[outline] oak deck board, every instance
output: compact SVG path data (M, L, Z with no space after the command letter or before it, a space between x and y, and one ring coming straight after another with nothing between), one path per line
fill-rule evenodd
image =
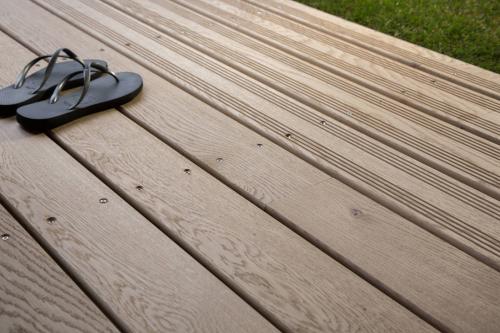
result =
M76 277L79 285L84 285L120 324L120 330L144 332L190 331L209 332L232 331L236 332L277 332L273 326L245 302L182 249L44 134L33 135L22 130L14 119L0 119L0 175L1 195L33 231L49 246L49 250L59 258L59 262ZM5 84L27 60L36 56L1 33L2 46L8 47L11 67L2 68L1 84ZM51 224L47 223L47 217L56 217L57 221Z
M345 257L365 273L374 277L395 294L399 300L406 299L423 312L457 331L473 329L485 324L495 327L498 274L485 266L394 214L381 207L333 179L325 182L328 177L320 177L316 169L284 154L272 143L225 117L156 76L149 73L146 94L138 102L124 107L124 111L155 130L160 137L166 137L168 142L192 155L226 180L237 183L264 206L279 212L294 224L312 234L311 238L320 240L323 244ZM159 200L165 196L161 189L150 183L151 175L131 166L124 167L123 157L118 156L113 159L95 155L95 151L106 151L102 144L121 140L111 140L104 134L99 136L101 144L88 144L88 134L79 126L69 126L55 132L61 140L81 153L84 160L95 161L93 165L111 178L125 192L159 219L165 216L159 208L168 203ZM64 23L44 17L47 26L65 27L59 37L67 45L78 52L99 52L102 43L82 36L78 43L70 37L78 33ZM106 49L103 54L116 66L143 73L144 69L112 50ZM98 133L106 133L106 123L113 123L111 116L99 116L96 121L103 125ZM54 46L49 43L39 43L34 46L44 52ZM22 36L37 36L28 27L26 32L18 32ZM326 198L318 202L300 203L314 197ZM113 160L115 164L101 165L100 159ZM303 181L309 178L322 182L317 185ZM482 318L471 311L479 306L481 310ZM113 177L112 172L118 169L124 177ZM145 188L139 194L135 188L139 183ZM332 218L346 222L331 225ZM458 299L470 299L470 303L455 302ZM155 192L154 196L145 196L144 191ZM392 267L397 267L398 275L391 274ZM365 227L353 229L352 224L360 224ZM307 211L314 217L315 223L311 223ZM264 144L260 149L254 145L259 142ZM223 163L215 160L222 155ZM298 186L284 184L296 182ZM248 176L241 181L242 174ZM461 288L464 283L469 288ZM373 242L366 243L371 237Z
M484 136L492 124L482 119L481 114L486 115L491 111L469 101L458 91L456 96L442 89L443 81L412 70L371 53L354 45L287 21L279 23L266 19L269 13L264 14L254 7L242 1L222 0L209 2L200 0L186 1L172 0L176 3L212 19L212 21L205 21L204 25L227 35L236 36L235 32L221 27L214 22L220 22L232 29L237 30L284 51L312 64L383 94L387 97L394 99L454 125L445 132L450 136L458 137L462 132L456 128L465 128L479 136ZM464 139L462 143L472 145L471 140ZM157 5L168 3L156 0ZM449 84L445 82L444 89Z
M265 135L279 142L338 178L415 222L423 226L498 269L499 261L499 242L500 226L498 222L499 202L408 157L370 139L339 123L335 123L334 130L342 129L344 134L350 132L350 140L358 140L362 143L350 143L326 126L320 126L318 121L303 120L290 113L293 109L284 110L248 90L243 90L215 72L192 61L190 57L200 56L206 62L217 65L212 59L164 35L160 39L157 32L140 23L127 20L127 26L103 14L114 9L101 7L98 11L77 1L68 1L75 9L58 1L44 1L43 4L62 14L63 18L72 17L73 23L89 33L100 38L127 55L155 72L161 72L163 77L170 80L179 80L182 86L195 86L190 91L204 95L211 103L218 103L220 108L247 125L258 129ZM241 77L264 91L289 103L297 102L282 96L261 83ZM237 72L220 64L217 68L235 77L239 76ZM295 104L301 110L306 110L312 115L315 111L299 104ZM398 165L390 161L396 159ZM117 11L114 17L121 15ZM385 161L377 155L383 155ZM142 34L133 29L140 29ZM369 145L363 150L363 145Z
M58 265L4 208L0 206L0 253L0 326L0 332L22 332L65 333L69 331L74 332L119 332L116 328Z
M479 92L500 99L500 76L495 73L419 46L360 25L335 16L330 15L299 3L287 0L271 0L267 1L251 0L243 0L292 20L334 36L342 37L352 43L381 54L387 57L398 61L410 67L441 77Z
M55 136L60 137L62 132L69 131L68 138L82 137L83 149L69 139L63 143L76 154L82 154L86 162L96 170L131 194L127 189L145 196L144 207L150 211L147 215L157 214L155 220L157 225L191 248L190 253L198 253L206 264L214 267L232 284L246 296L254 299L253 303L262 304L264 310L281 322L283 326L295 331L357 331L404 331L407 325L417 330L435 331L424 322L288 229L217 181L115 110L85 120L90 121L86 127L83 118L78 126L67 126L56 131ZM140 176L142 191L136 191L137 180L131 180L132 176ZM189 175L183 171L186 167L192 171ZM49 23L40 16L40 22ZM287 249L285 244L295 244ZM150 189L157 190L149 195Z

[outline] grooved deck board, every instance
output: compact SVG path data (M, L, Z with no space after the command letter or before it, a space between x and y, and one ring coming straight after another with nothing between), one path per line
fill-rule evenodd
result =
M224 111L248 125L259 129L262 133L288 147L300 155L305 155L312 163L316 163L329 173L435 233L450 240L463 249L498 269L500 256L500 226L498 222L500 214L500 205L498 201L372 139L334 120L328 120L326 126L319 123L324 118L313 109L273 90L259 82L240 75L237 71L225 66L165 35L157 39L158 33L137 21L127 20L125 25L114 18L127 18L112 8L99 7L99 12L78 1L65 1L51 0L42 2L64 18L72 18L72 22L89 33L97 36L124 53L154 71L162 73L164 78L175 80L201 94ZM244 89L231 81L232 77L251 85L251 89ZM114 11L113 17L104 16ZM259 94L265 94L270 99L265 99ZM440 149L440 154L445 155L445 151Z
M365 332L412 331L496 332L500 326L500 132L498 75L398 40L287 0L258 1L254 0L22 0L15 3L1 0L0 27L0 46L9 51L0 65L0 85L6 84L29 59L65 45L83 57L107 59L113 71L136 71L144 77L144 91L133 103L84 118L50 132L50 137L26 133L11 119L0 119L0 195L54 259L122 331L218 331ZM46 313L64 316L65 312L47 309ZM45 221L51 215L59 217L55 224ZM32 284L35 291L43 280ZM64 300L78 302L70 296Z
M24 332L65 333L69 331L74 332L119 332L115 327L57 264L4 208L0 206L0 253L0 321L0 332Z
M265 51L266 46L249 39L237 40L215 32L213 27L204 27L194 21L198 15L187 19L176 12L180 11L184 15L193 16L178 6L163 2L161 6L147 1L137 2L126 0L107 0L120 8L125 8L131 14L172 35L184 37L193 46L248 74L294 98L298 99L329 116L349 124L354 123L357 128L370 136L380 138L385 142L403 150L409 150L420 159L430 163L438 164L440 168L450 173L461 174L461 180L468 182L472 186L477 186L500 199L500 171L498 156L491 157L456 141L454 137L449 138L447 133L456 129L443 122L397 103L386 100L364 88L351 84L345 80L331 75L322 70L269 48ZM130 20L124 19L107 11L105 15L120 21L146 37L151 35L139 26L134 27ZM482 149L498 154L496 147L483 142ZM440 153L441 150L453 150L453 157ZM500 122L500 114L490 113L497 118L492 127ZM468 135L466 142L479 141L472 135ZM238 85L237 79L231 74L228 79ZM254 91L258 89L247 84L246 88ZM215 72L222 73L222 69L211 69ZM97 8L97 4L93 2L92 7ZM427 137L427 143L420 138ZM209 66L205 61L203 66ZM497 130L500 135L500 125Z
M481 116L493 110L500 111L500 106L491 101L485 109L466 99L461 90L446 82L390 61L350 44L284 20L275 21L277 17L268 13L264 15L254 7L242 1L224 0L210 2L195 0L189 2L172 0L176 3L213 19L213 21L195 19L206 27L237 39L249 40L231 30L237 30L293 55L303 60L364 86L381 93L391 98L455 125L456 127L448 129L447 134L457 137L457 128L465 128L480 136L486 136L484 132L493 129ZM232 29L225 29L214 22L219 21ZM166 5L168 2L155 0L156 3ZM461 140L466 144L471 140ZM478 101L484 103L484 97Z
M116 111L101 114L86 126L81 126L76 133L69 133L67 137L84 136L83 142L89 143L101 153L87 153L69 140L64 142L64 146L84 158L91 167L106 177L128 195L132 192L137 193L137 179L129 178L135 175L140 177L143 190L139 192L146 198L140 209L145 209L158 227L190 249L190 253L215 271L226 281L284 327L296 331L404 331L407 325L415 330L434 331L431 327L347 269L251 204L231 191L160 141L149 135L141 128ZM239 309L234 309L232 315L223 309L205 308L216 311L226 318L213 318L214 323L226 324L230 320L246 331L261 332L265 327L246 326L244 321L256 320L245 313L239 314L238 318L230 319ZM207 300L216 301L228 307L229 302L208 293ZM147 199L149 189L156 186L158 190ZM295 244L287 251L281 251L285 244ZM55 133L56 138L66 131L64 127ZM235 329L221 326L220 331L232 331ZM184 172L185 167L192 171L189 175ZM315 315L311 317L308 312L314 309ZM210 286L199 286L210 291ZM201 321L197 330L203 330ZM153 218L152 213L162 212ZM297 302L303 305L296 308Z
M267 1L251 0L243 0L244 1L256 5L290 19L328 34L341 37L350 42L400 62L410 67L442 77L448 80L472 89L484 94L493 96L497 99L500 98L500 78L497 74L463 62L391 36L373 30L337 17L322 12L298 3L286 0L271 0Z

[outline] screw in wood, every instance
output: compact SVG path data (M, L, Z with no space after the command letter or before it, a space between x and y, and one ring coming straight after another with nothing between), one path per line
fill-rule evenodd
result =
M186 168L185 170L184 168L184 173L188 174L189 176L191 173L191 169Z
M104 204L108 203L108 199L106 198L101 198L100 200L99 198L99 203Z
M57 221L56 217L50 216L52 217L49 217L46 219L47 223L52 224L56 222Z
M0 237L1 239L5 241L9 239L10 237L10 235L8 234L2 234Z
M352 209L351 212L353 216L360 216L362 214L361 210L357 209Z

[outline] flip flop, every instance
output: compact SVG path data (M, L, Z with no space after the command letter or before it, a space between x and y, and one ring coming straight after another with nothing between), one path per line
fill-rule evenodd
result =
M50 99L26 105L17 110L17 120L26 129L33 132L38 132L50 129L61 125L86 115L122 105L132 100L142 89L143 84L141 76L135 73L128 72L112 73L105 67L95 63L85 64L83 71L84 83L82 90L71 92L61 96L60 93L71 79L77 75L81 75L82 71L75 72L65 77L56 87ZM97 70L102 74L107 74L91 81L91 74L93 70Z
M52 55L46 55L35 58L24 67L17 77L15 83L0 90L0 117L5 117L15 114L16 109L21 106L47 98L52 92L58 83L62 80L69 74L83 69L85 64L96 63L107 68L107 63L100 60L80 60L76 54L70 50L65 48L57 49ZM50 58L47 67L27 76L30 69L41 60ZM83 84L83 77L79 75L71 78L68 82L65 88L71 88ZM98 72L94 72L90 77L94 78L102 74ZM72 60L57 63L60 58ZM62 51L67 55L60 55Z

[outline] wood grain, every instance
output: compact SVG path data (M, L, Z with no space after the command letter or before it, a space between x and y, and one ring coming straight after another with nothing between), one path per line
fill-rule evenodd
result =
M361 330L370 332L401 331L408 327L424 331L434 331L431 327L307 242L280 224L256 207L230 190L135 124L117 112L104 113L112 118L104 121L95 117L91 126L77 126L87 133L86 141L98 155L86 160L96 169L101 163L114 162L112 175L124 183L128 177L121 169L131 165L153 173L143 179L141 194L148 196L147 189L157 184L161 187L160 197L176 194L165 201L149 203L145 208L159 210L167 214L155 223L181 242L205 262L217 269L224 278L288 329L296 331L331 331L348 332ZM122 261L111 244L118 242L123 245L121 250L128 258L121 270L124 275L133 268L133 257L146 261L139 251L139 242L147 245L145 249L157 253L147 258L152 267L144 268L143 275L166 266L180 270L176 278L172 272L160 280L160 275L142 276L148 283L148 288L140 288L140 302L154 303L173 298L172 303L181 302L180 296L172 295L173 290L188 292L181 301L196 304L218 330L232 332L236 330L258 332L270 330L256 315L246 312L233 300L223 298L224 294L203 277L196 287L190 284L187 275L183 280L177 277L195 269L182 261L182 256L170 247L159 247L159 241L151 235L140 235L148 231L125 206L112 209L121 203L116 196L101 194L110 200L106 205L120 231L109 232L100 220L98 231L94 229L94 237L114 250L106 257L114 263ZM173 321L178 316L179 323L172 330L213 331L200 317L199 322L192 322L180 305L177 316L166 316ZM139 313L135 320L148 321L147 330L159 330L145 313ZM128 283L121 283L120 288L129 289L137 284L129 272ZM204 300L197 299L195 289L204 290ZM117 153L130 157L117 163L115 157ZM135 225L134 230L122 225L126 219ZM176 258L176 263L165 263L166 251L169 257ZM97 262L98 251L85 254ZM170 286L167 291L155 290L164 284ZM159 308L153 318L165 316ZM2 131L9 135L13 130L6 126ZM77 188L74 181L62 184ZM46 193L37 200L49 200ZM128 184L137 191L137 182ZM101 273L95 277L101 279L107 274ZM22 161L24 156L18 156L15 161ZM69 193L64 188L57 193ZM134 238L133 245L126 235ZM185 171L186 167L192 170L188 175ZM10 160L12 153L4 153ZM287 249L285 244L295 244ZM30 174L23 170L25 178ZM49 174L43 178L50 181ZM165 291L171 295L166 299ZM102 205L97 199L95 205ZM337 277L333 282L331 276ZM167 305L160 303L157 307Z
M365 276L392 293L397 299L443 327L464 332L478 329L494 331L497 324L499 279L498 273L372 201L287 152L268 140L227 117L120 54L47 13L30 6L25 9L43 19L46 34L60 30L59 40L81 54L101 54L116 68L126 68L142 74L147 80L144 93L139 100L124 107L124 112L146 127L264 208L284 217L292 228L300 232L335 256L343 258ZM69 125L56 131L58 138L101 172L133 200L160 221L169 220L173 213L179 221L179 225L190 224L183 221L183 216L196 214L198 206L193 203L203 195L180 199L189 194L171 193L172 184L178 183L177 174L188 162L170 168L158 162L165 153L153 153L154 144L144 145L129 140L143 136L138 132L126 130L131 126L125 122L118 133L109 133L109 124L123 122L112 112L81 120L78 124ZM33 35L33 46L43 53L56 42L47 41L28 24L22 29L15 30L23 39ZM175 213L168 212L163 207L172 205L183 208ZM172 176L166 170L164 176L153 176L165 169L176 172ZM119 151L123 141L130 147ZM193 188L197 194L200 189L184 186L187 192ZM141 191L136 190L137 185L143 186ZM192 175L199 174L193 168ZM97 136L89 141L89 136Z
M345 40L379 54L402 63L408 66L443 78L483 94L491 96L497 99L500 97L500 76L494 73L424 48L362 26L292 1L286 0L273 0L267 1L243 0L258 6L262 9L267 9L273 12L305 26L312 27L317 30Z
M348 124L368 135L379 139L396 149L404 151L410 150L412 155L424 162L430 164L451 175L459 175L460 180L485 191L496 198L500 198L500 176L492 174L500 174L499 158L491 158L487 155L477 158L473 156L484 154L456 141L451 131L456 132L456 128L431 117L375 94L367 89L354 85L346 80L309 65L284 53L279 52L260 43L227 29L221 32L203 18L180 7L163 2L153 3L149 1L136 2L127 0L108 0L108 2L174 37L185 36L182 40L190 45L275 88L293 98L300 100L326 115ZM486 122L485 125L500 136L500 115L481 109L491 120L482 119L477 113L472 117ZM134 24L129 20L113 16L117 20L130 27ZM238 85L244 84L229 74L226 78ZM258 88L245 82L245 87L259 94ZM488 150L498 155L500 150L491 144ZM135 30L149 36L139 26ZM223 69L211 69L223 75ZM468 135L471 139L465 141L474 141L474 135ZM206 22L203 26L199 21ZM469 113L466 118L472 118ZM446 150L447 154L439 151ZM107 16L114 14L107 12ZM206 61L202 65L207 66Z
M14 119L0 119L0 182L1 194L26 221L29 227L47 243L51 252L56 254L62 264L75 275L79 284L85 286L122 326L124 330L142 332L276 332L275 328L252 308L140 214L43 134L33 135L22 131ZM34 56L1 33L2 45L9 49L9 60L2 63L17 64L2 69L2 84ZM48 217L56 217L57 221L52 224L47 223Z
M5 333L26 332L54 333L59 332L119 332L115 327L57 264L2 206L0 206L0 233L2 237L0 241L0 305L0 331Z
M145 66L187 89L192 93L263 134L358 190L431 231L443 237L492 266L499 267L498 236L500 232L498 223L499 205L498 201L474 190L408 157L382 145L342 124L327 120L325 127L319 122L324 118L314 110L282 95L257 82L248 80L237 72L216 63L208 57L175 41L164 35L159 38L157 32L138 22L127 21L129 27L102 14L102 7L99 12L79 2L70 2L75 8L65 5L59 1L45 1L57 14L60 10L63 18L72 17L73 22L89 33L103 38L114 47ZM262 92L280 101L271 103L250 90L241 89L221 74L233 76L251 83ZM294 109L311 118L306 119L293 115ZM201 66L194 60L198 58L211 65ZM148 38L136 31L139 27L149 34ZM218 66L216 73L210 69L213 64ZM390 162L395 158L399 163Z
M201 0L185 1L174 0L174 2L212 19L208 20L192 19L220 33L248 44L248 40L230 29L237 30L310 63L382 94L456 126L454 127L441 127L440 132L456 139L460 137L461 132L456 128L464 128L479 136L484 136L488 130L488 124L480 117L490 111L469 101L457 91L457 96L445 91L448 86L437 79L370 53L359 47L288 21L281 25L268 18L274 14L264 14L257 8L241 1L223 0L206 2ZM271 56L274 51L261 47L253 47ZM475 140L463 139L463 144L472 146ZM222 23L232 29L221 27L217 22ZM166 6L167 2L156 1L156 3ZM420 122L420 124L430 126L430 122ZM310 68L309 72L314 74L315 70ZM196 17L191 12L190 17ZM292 30L289 26L297 28ZM281 59L287 58L280 55Z

